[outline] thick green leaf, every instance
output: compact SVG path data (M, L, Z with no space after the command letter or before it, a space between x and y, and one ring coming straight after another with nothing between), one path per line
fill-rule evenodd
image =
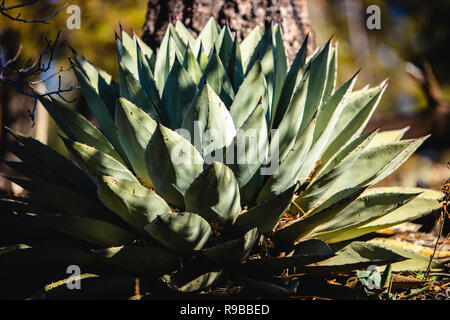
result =
M117 128L118 136L124 151L126 152L129 162L134 171L142 183L148 187L152 187L152 182L148 174L147 165L145 159L145 151L149 141L154 133L156 126L156 122L145 112L124 98L119 98L117 102L115 118L115 123Z
M98 196L105 206L120 216L124 220L139 231L143 231L146 224L152 221L159 215L170 213L170 208L166 202L153 191L144 187L138 183L112 177L103 176L98 178Z
M409 128L410 127L406 127L406 128L395 130L391 130L387 131L377 132L374 137L370 142L367 147L376 147L380 145L384 145L392 142L399 141L400 141Z
M66 188L47 183L40 182L32 180L26 180L8 177L6 178L29 191L41 199L46 201L63 211L73 215L84 216L98 216L100 212L105 212L105 208L101 206L101 204L93 201L78 193Z
M185 202L186 210L190 212L195 212L207 220L217 222L223 224L232 224L237 216L241 211L239 187L238 183L234 176L233 172L225 165L219 162L215 162L208 167L194 180L185 193Z
M198 62L192 50L188 47L185 54L183 61L183 66L187 71L190 75L195 84L199 84L200 81L202 76L202 71Z
M330 61L331 41L329 41L321 50L316 57L312 59L310 67L310 78L308 84L308 90L306 99L305 108L299 130L300 132L304 129L318 109L323 102L323 100Z
M81 142L97 149L113 157L120 162L124 163L120 156L114 148L111 143L92 123L72 108L50 97L46 96L40 98L40 101L61 129L69 139Z
M387 188L375 188L367 190L357 199L331 219L320 225L312 232L318 237L327 241L344 234L349 230L364 225L389 213L415 198L420 193L417 189L415 193L405 188L393 187Z
M304 268L307 265L328 259L334 256L332 249L325 243L319 240L313 239L299 243L298 245L294 246L292 254L282 257L273 257L249 260L240 267L245 271L255 273L259 273L274 274L283 272L286 269L293 269L295 270Z
M425 254L421 253L420 249L426 249L423 247L418 247L411 243L404 241L400 241L392 239L388 239L376 238L368 241L369 244L373 244L387 249L392 251L408 259L404 261L398 262L391 265L393 272L425 272L428 268L430 261L430 257L426 256ZM433 272L438 272L444 270L445 268L443 264L432 260L430 267Z
M158 89L157 88L155 80L151 70L151 66L149 65L148 60L145 55L139 44L137 44L137 56L138 72L138 76L139 82L142 87L147 95L153 106L153 109L159 114L161 114L161 101Z
M102 175L111 176L135 182L138 182L134 175L122 164L110 156L90 146L66 139L62 138L64 143L71 154L76 160L85 172L91 177L92 181L96 182L97 176Z
M73 69L80 85L83 94L91 111L98 123L100 127L102 132L108 139L116 149L120 145L118 141L116 130L115 131L113 116L109 109L114 109L114 107L112 106L107 107L99 92L99 88L94 86L93 81L78 68L79 67L74 66ZM121 154L119 150L117 151Z
M79 69L81 70L98 93L101 98L111 114L114 115L114 103L117 95L119 91L117 83L112 79L112 76L105 71L98 68L93 65L86 59L79 54L71 47L73 54L74 58Z
M188 44L191 48L194 46L195 40L194 38L189 31L180 20L177 20L175 24L175 29L179 36L183 41L187 46Z
M94 251L92 255L104 258L109 263L142 275L161 275L176 269L177 263L177 257L172 253L159 247L155 247L119 246L121 247L116 247L98 250Z
M383 174L392 170L392 168L396 168L409 156L411 151L416 149L420 141L406 140L405 141L395 142L373 148L366 148L362 150L357 150L338 166L327 174L323 176L315 183L310 185L301 195L296 201L296 204L300 206L305 212L321 204L324 200L337 193L345 189L361 186L373 184L375 180Z
M129 232L111 223L86 217L60 215L50 216L45 216L35 216L35 218L45 223L50 225L63 232L89 243L102 247L108 247L122 245L130 242L136 239L136 236Z
M156 192L162 196L167 201L180 209L184 209L184 194L194 180L203 170L203 166L204 162L201 156L192 144L187 140L177 133L163 126L158 125L147 147L145 157L147 164L149 174Z
M235 225L239 230L248 230L257 227L262 234L270 234L273 230L289 206L295 190L296 184L283 192L278 196L255 206L238 216Z
M300 127L300 123L299 119L301 119L303 115L305 106L309 76L309 72L297 89L287 110L276 131L272 134L271 141L271 151L275 147L278 149L279 159L281 163L290 151L290 149L294 144Z
M54 176L53 183L62 182L61 185L64 186L72 185L75 189L89 197L95 191L95 187L83 171L78 168L74 163L44 144L30 137L25 136L6 128L10 132L26 147L15 146L11 151L22 160L25 164L37 169L34 173L38 175L45 175L46 178L50 178Z
M190 76L177 59L175 61L169 74L165 85L162 97L162 113L161 117L164 124L173 129L180 128L186 112L191 102L194 98L198 91L197 87Z
M276 24L273 28L273 37L272 41L274 46L274 63L275 65L273 81L274 79L274 88L272 104L271 111L272 114L277 114L278 103L280 99L282 92L283 87L286 79L288 67L288 63L285 48L283 42L282 33L280 25ZM273 127L273 123L275 119L274 115L271 122L271 127Z
M385 265L402 261L406 259L406 258L392 251L377 245L368 243L355 241L338 251L335 256L328 259L302 268L297 272L318 273L341 273L364 269L372 265L377 266Z
M228 76L225 68L221 61L219 56L214 48L202 77L199 84L200 88L207 83L216 93L221 99L228 108L231 106L235 97L234 94L233 86Z
M240 87L230 108L230 112L236 128L239 129L252 113L255 108L261 100L264 93L265 84L264 75L262 71L261 63L257 61L249 73Z
M210 53L214 48L214 44L219 36L219 28L215 19L211 17L201 31L196 40L193 48L194 52L198 52L201 45L208 57Z
M187 111L181 128L188 130L190 141L204 157L214 151L227 146L231 143L236 134L233 121L229 112L221 100L207 83L196 96ZM218 155L219 160L222 160L222 156Z
M256 26L243 40L240 45L242 60L243 70L248 70L244 73L247 74L249 70L248 66L251 57L262 37L262 32L260 27Z
M207 221L197 214L185 212L174 212L164 215L160 215L150 223L145 226L145 230L153 237L165 246L178 253L188 253L194 250L200 250L206 243L212 233L211 227Z
M439 210L440 206L439 200L442 198L443 194L438 191L415 188L405 188L405 192L422 192L418 196L402 206L375 220L369 222L360 226L355 226L354 228L350 228L341 233L337 233L328 239L327 242L338 242L354 238L402 223L415 220L438 210Z
M377 107L380 100L386 88L386 83L384 82L378 86L370 89L363 89L353 92L345 102L345 106L331 135L331 139L328 141L327 146L321 158L322 163L326 163L330 159L341 149L347 144L352 141L361 134L371 116Z
M265 159L268 151L268 144L267 146L268 137L267 124L265 118L265 111L263 105L259 104L241 126L231 144L226 149L225 163L231 168L241 188L246 185L256 173Z
M315 212L314 211L303 216L299 219L288 223L284 228L277 231L275 235L277 240L283 243L293 243L300 239L307 237L315 228L337 215L342 210L359 197L364 190L364 188L352 188L336 194L328 200L326 205L325 205Z
M308 177L323 153L329 140L332 136L336 124L345 106L345 101L352 90L357 78L357 74L353 77L342 86L323 104L319 107L311 149L310 149L299 174L300 182L303 183Z
M296 90L297 79L303 76L303 72L305 67L305 63L307 51L308 39L308 35L307 35L291 66L290 67L285 80L279 100L277 108L274 114L274 120L272 128L276 129L284 118L285 113L287 109L290 104L291 99L293 95Z
M154 119L157 120L158 118L158 114L153 103L135 76L127 69L123 63L119 62L119 79L120 95L133 103L147 113Z
M312 141L315 124L315 119L313 119L306 129L304 133L298 137L296 142L289 150L287 155L272 175L270 175L262 188L259 192L256 202L260 203L273 197L278 195L285 190L297 182L297 178L301 167L303 164L311 145ZM272 139L272 143L277 140Z
M253 246L258 238L259 234L256 227L246 232L244 236L240 238L222 242L210 248L205 248L201 250L201 255L220 266L238 264L246 260Z

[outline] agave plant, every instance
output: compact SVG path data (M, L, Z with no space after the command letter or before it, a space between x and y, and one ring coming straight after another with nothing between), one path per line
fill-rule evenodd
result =
M3 241L9 245L0 255L0 263L7 278L23 278L29 269L46 284L63 279L67 265L80 265L82 284L102 283L101 288L109 290L124 277L149 279L176 292L200 291L214 285L218 279L242 282L255 287L290 292L287 288L275 285L273 276L315 272L347 272L373 265L384 265L402 261L406 258L383 243L355 241L360 236L423 216L439 208L440 192L415 188L369 188L397 169L427 137L401 141L405 130L363 132L388 83L353 91L357 74L341 86L336 87L337 47L331 40L310 56L306 55L307 38L289 67L279 24L274 24L263 33L258 26L240 43L227 26L220 28L212 17L196 39L180 21L169 25L157 54L135 35L131 36L124 31L116 38L119 81L115 82L109 74L93 65L75 51L71 61L83 95L96 121L97 126L65 104L51 97L42 97L40 101L61 129L61 138L75 163L35 139L10 130L20 143L10 148L23 161L7 163L28 179L8 178L30 192L30 198L3 197L0 204L13 212L11 219L22 219L17 228L3 222ZM62 288L71 278L45 286L46 294Z

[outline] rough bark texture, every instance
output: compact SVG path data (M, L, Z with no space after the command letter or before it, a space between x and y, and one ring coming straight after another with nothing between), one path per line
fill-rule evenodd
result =
M308 32L310 35L310 44L308 49L311 53L315 47L315 38L311 29L307 4L307 0L181 0L171 0L165 1L149 0L146 21L143 28L143 40L156 49L162 40L167 25L171 20L180 19L196 36L212 15L223 25L228 22L231 30L238 32L241 39L247 35L257 24L264 28L270 25L272 21L279 22L283 29L286 48L289 56L292 60Z

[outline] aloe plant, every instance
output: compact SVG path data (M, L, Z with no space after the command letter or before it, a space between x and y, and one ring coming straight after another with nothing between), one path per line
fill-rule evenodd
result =
M18 245L1 251L0 262L9 277L23 277L23 265L41 270L40 280L46 284L63 279L59 266L80 265L83 283L104 283L121 285L120 277L144 278L176 292L200 291L214 285L218 279L241 281L251 286L273 288L272 277L295 272L341 272L398 262L406 259L383 245L354 240L363 235L423 216L439 208L440 192L415 188L369 188L397 169L427 137L401 141L405 130L363 132L388 83L353 91L357 74L341 86L336 86L337 48L331 40L310 56L306 55L307 38L290 66L284 49L280 25L274 24L263 33L258 26L240 43L227 26L220 28L212 17L196 39L179 21L169 25L157 54L135 35L131 36L124 31L116 38L119 82L75 52L71 61L82 92L98 126L58 100L45 96L40 101L62 131L61 137L74 162L34 139L9 130L20 143L10 148L22 161L8 164L28 179L8 178L30 192L30 198L1 197L0 204L16 213L14 218L51 227L38 240L25 237L23 232L10 232L15 240L4 240ZM67 280L45 287L47 294L61 287Z

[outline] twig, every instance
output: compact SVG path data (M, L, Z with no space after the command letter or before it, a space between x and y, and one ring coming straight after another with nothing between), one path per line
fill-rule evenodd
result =
M73 0L68 1L62 6L57 10L48 16L44 18L38 19L26 19L20 18L21 12L15 17L8 13L7 12L11 10L22 8L33 5L40 0L32 0L19 4L8 6L6 6L6 0L2 0L0 7L0 14L1 14L11 20L26 23L40 23L49 24L48 19L49 20L55 16L70 4Z

